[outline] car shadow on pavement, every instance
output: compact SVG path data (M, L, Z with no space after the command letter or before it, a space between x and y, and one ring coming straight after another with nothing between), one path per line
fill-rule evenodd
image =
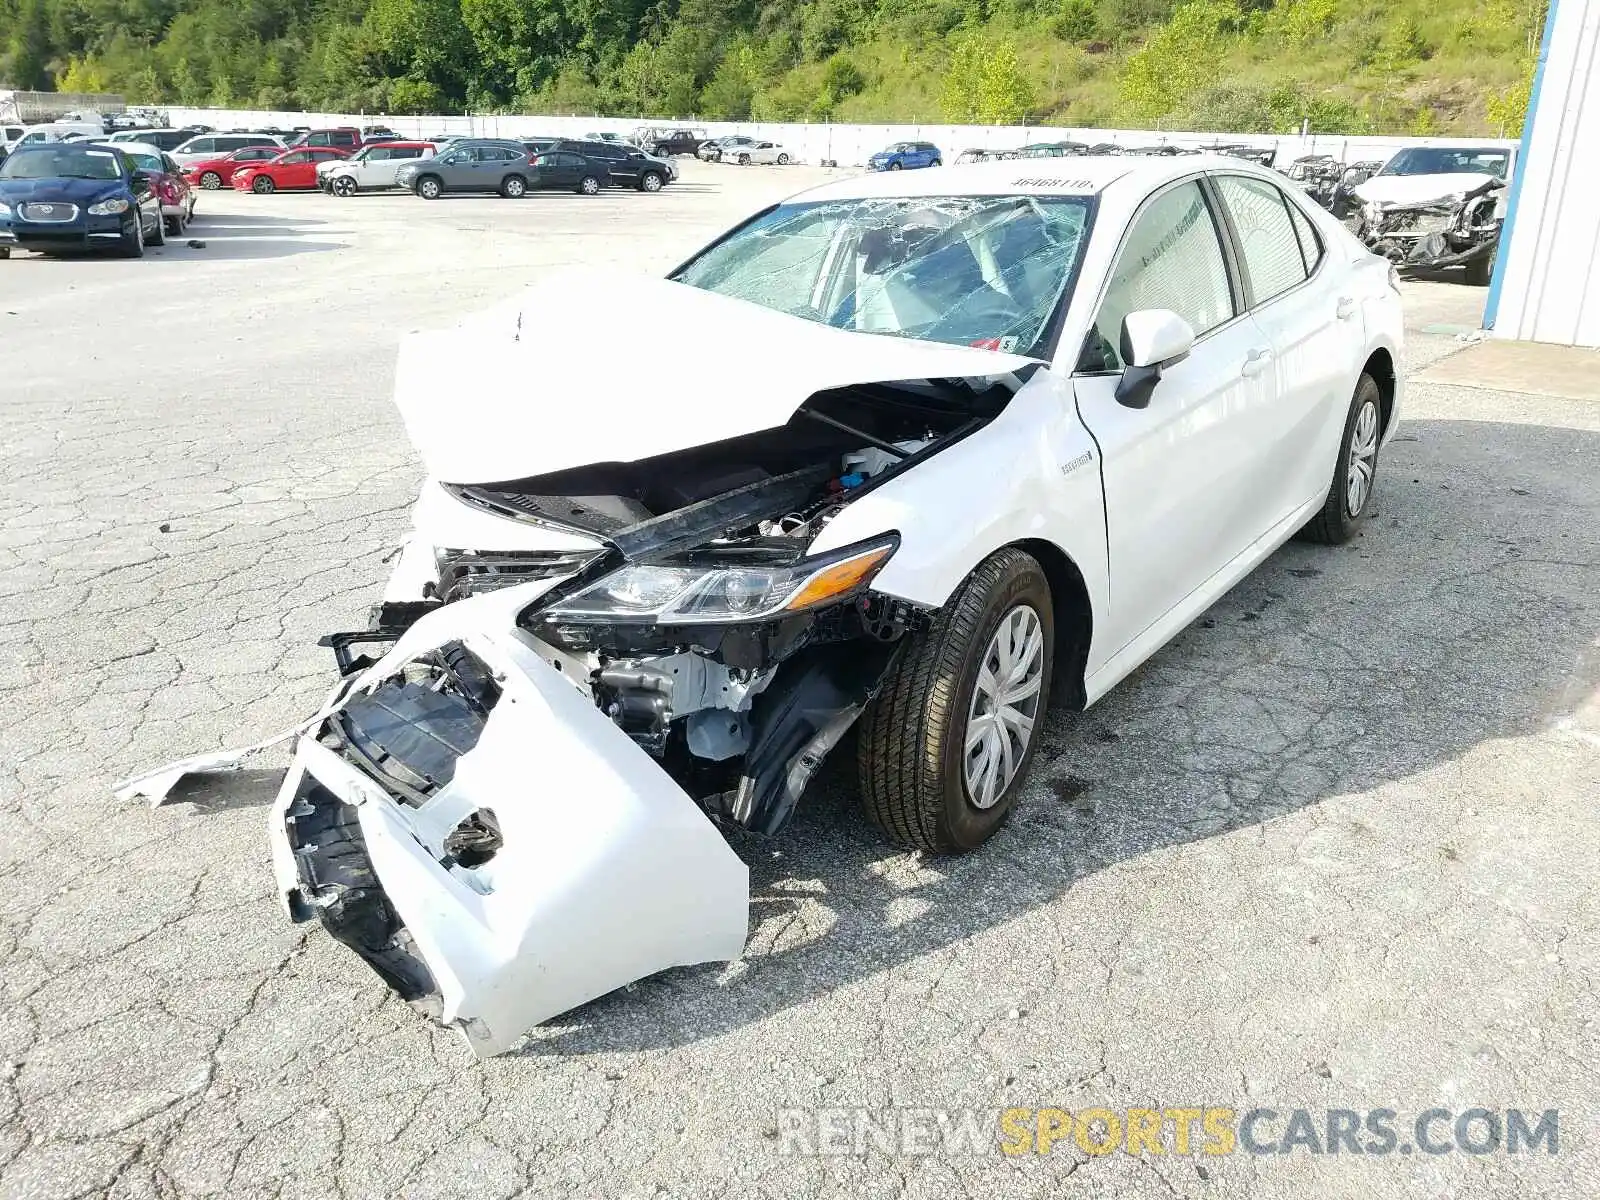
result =
M196 812L203 814L226 812L238 809L267 806L274 800L284 775L283 769L243 769L238 771L211 775L192 775L181 778L168 795L166 804L186 803L192 805Z
M854 797L853 764L842 752L812 787L790 828L773 839L731 838L751 872L751 934L740 963L668 970L541 1026L515 1053L530 1057L660 1049L707 1039L947 948L1062 898L1079 880L1123 861L1256 826L1334 797L1356 795L1454 761L1484 741L1540 733L1600 686L1600 661L1592 651L1600 570L1592 533L1599 515L1592 487L1600 434L1539 426L1432 420L1406 424L1385 454L1375 513L1356 542L1340 547L1288 544L1087 713L1051 712L1021 806L991 843L965 856L934 858L895 849L868 824ZM1121 914L1106 912L1104 933L1127 924ZM1197 915L1194 937L1212 936Z

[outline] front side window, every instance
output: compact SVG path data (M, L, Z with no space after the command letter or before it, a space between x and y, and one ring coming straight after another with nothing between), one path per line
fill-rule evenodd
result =
M1038 354L1048 339L1051 317L1064 297L1082 252L1088 217L1088 199L1079 197L947 196L780 204L690 261L675 277L678 281L840 329Z
M215 139L200 139L189 143L185 149L185 153L196 154L214 152L216 145Z
M1190 324L1198 337L1231 319L1235 313L1220 234L1198 182L1188 182L1169 189L1147 205L1136 218L1121 251L1079 365L1079 370L1122 370L1120 340L1122 321L1129 313L1152 309L1170 309Z
M1255 304L1263 303L1304 281L1307 276L1307 267L1289 209L1289 202L1279 189L1267 182L1241 176L1222 176L1216 179L1217 188L1230 215L1239 240L1251 284L1250 293Z

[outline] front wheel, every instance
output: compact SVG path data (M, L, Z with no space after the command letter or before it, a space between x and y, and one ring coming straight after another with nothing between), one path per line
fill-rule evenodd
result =
M223 182L221 176L216 172L212 171L208 171L202 174L200 181L201 186L206 190L219 190L222 186Z
M942 160L938 159L934 159L929 165L936 168L942 166Z
M974 849L995 833L1015 803L1028 773L1048 701L1054 650L1053 610L1049 585L1036 559L1011 547L993 554L972 573L924 630L910 635L860 724L857 781L868 816L899 844L938 853Z
M641 191L653 193L662 190L663 182L661 175L656 172L646 172L641 176L639 186Z
M143 257L145 248L142 215L135 209L131 232L125 229L120 240L119 247L124 257L133 258Z
M902 169L902 164L896 160L889 165L888 169L892 171L898 171Z
M332 182L332 190L335 195L344 198L352 197L357 192L357 184L351 176L338 176Z
M777 165L788 165L791 161L789 157L786 153L780 153L777 157L776 161Z
M148 240L149 245L158 247L166 245L166 218L158 211L157 216L152 228L152 232Z
M600 183L599 179L593 176L585 176L580 180L576 190L583 195L596 195L600 189Z
M275 183L272 178L264 176L257 176L252 182L252 188L255 193L264 195L269 194L275 191Z
M743 154L738 155L737 162L739 166L749 166L751 160L749 154Z
M418 181L416 185L416 194L420 197L427 200L437 200L442 192L442 184L437 178L429 176Z
M1370 513L1382 431L1381 392L1372 376L1363 373L1357 384L1348 412L1334 473L1323 508L1298 534L1304 539L1325 544L1342 544L1354 537Z
M1464 267L1465 281L1469 286L1488 287L1491 281L1493 264L1493 255L1483 255L1466 263Z

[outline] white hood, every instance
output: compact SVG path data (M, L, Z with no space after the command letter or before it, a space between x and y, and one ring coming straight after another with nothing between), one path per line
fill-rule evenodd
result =
M1489 182L1501 182L1493 175L1477 173L1447 173L1443 174L1376 176L1357 186L1353 192L1364 203L1377 202L1383 204L1413 205L1428 204L1471 191Z
M994 351L840 330L667 280L584 269L554 274L506 305L468 319L453 330L413 334L401 341L395 399L411 439L434 479L461 484L509 481L593 463L633 461L780 427L815 393L850 385L934 378L1006 376L1037 360Z

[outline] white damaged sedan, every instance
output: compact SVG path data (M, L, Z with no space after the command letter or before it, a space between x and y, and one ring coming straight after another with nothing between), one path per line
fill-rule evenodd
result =
M555 275L502 309L402 345L396 399L429 477L372 628L328 636L342 677L324 707L301 726L270 827L278 883L292 919L319 919L402 995L463 1032L480 1055L507 1049L533 1024L672 965L736 958L747 931L747 870L718 827L776 834L824 759L855 725L864 810L895 842L936 852L974 849L994 833L1022 793L1047 705L1090 706L1295 533L1332 544L1352 538L1371 508L1377 465L1401 411L1401 312L1392 268L1271 173L1233 159L1120 157L981 164L962 171L879 174L833 183L757 213L664 279ZM724 346L714 371L664 377L635 346L714 337ZM227 769L261 746L179 762L123 786L158 802L186 771Z

